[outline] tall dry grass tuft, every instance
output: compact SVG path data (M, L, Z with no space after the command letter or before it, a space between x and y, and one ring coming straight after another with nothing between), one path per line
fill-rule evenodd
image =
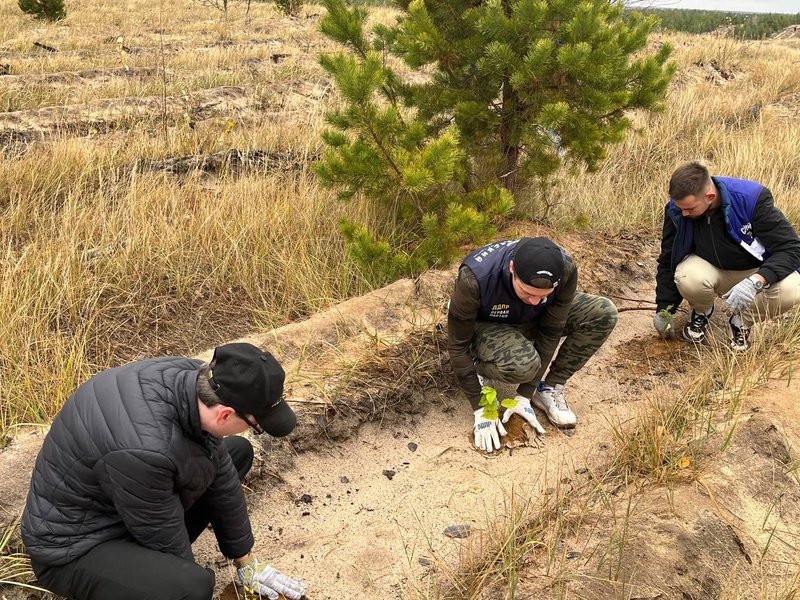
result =
M16 532L20 519L19 517L9 525L0 533L0 586L11 585L34 591L46 592L40 588L29 584L34 577L29 557L17 547Z
M797 357L794 349L800 344L800 312L794 312L780 318L757 325L751 335L752 348L746 353L734 353L728 347L727 335L719 331L713 332L710 344L696 347L703 370L693 375L680 385L678 389L655 385L653 393L631 420L623 421L619 418L609 423L615 447L615 455L609 472L627 481L639 479L658 484L673 484L694 479L703 470L704 460L726 449L737 427L748 394L771 380L790 380L796 368Z
M433 548L428 550L431 566L430 574L423 580L412 581L402 597L412 600L458 600L500 596L511 599L519 597L522 572L534 562L546 564L548 586L557 585L563 576L561 564L565 550L561 547L560 542L565 534L576 526L580 519L580 509L566 487L557 482L554 487L540 490L515 487L503 493L502 505L486 516L486 523L473 532L460 544L457 563L439 557Z

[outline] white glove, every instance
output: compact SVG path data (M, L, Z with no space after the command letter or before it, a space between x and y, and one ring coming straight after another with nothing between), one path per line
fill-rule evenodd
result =
M483 417L484 407L481 407L474 412L475 417L474 430L474 443L477 448L487 452L491 452L495 449L500 449L501 447L499 436L503 436L507 433L499 418L491 420Z
M300 600L306 594L306 585L297 579L290 578L272 567L258 562L254 557L251 562L237 569L238 579L245 588L270 600L278 600L280 594L290 600Z
M660 336L664 339L666 339L674 337L674 331L672 322L674 317L674 315L667 310L665 309L656 313L653 320L654 326Z
M527 421L538 434L544 434L545 430L539 422L531 405L529 399L519 395L514 398L517 402L517 403L514 407L506 410L502 419L502 423L507 423L512 414L517 414Z
M722 296L731 310L737 312L748 308L754 300L758 291L755 284L752 279L748 277L738 283L728 292Z

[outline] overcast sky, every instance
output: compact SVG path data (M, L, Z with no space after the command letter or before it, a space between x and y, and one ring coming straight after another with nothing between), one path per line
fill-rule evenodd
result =
M659 7L670 8L703 9L708 10L754 12L800 14L800 0L657 0L654 4Z

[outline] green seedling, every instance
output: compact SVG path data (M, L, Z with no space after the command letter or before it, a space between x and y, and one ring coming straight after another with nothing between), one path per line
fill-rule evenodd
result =
M481 398L479 402L479 406L483 406L484 410L482 414L483 418L490 420L495 420L499 417L496 397L497 399L497 391L492 387L484 386L481 391ZM501 401L500 405L507 409L511 409L515 407L518 401L510 398L506 398Z
M669 306L661 310L658 314L664 321L665 325L665 329L668 333L672 331L672 327L674 315L671 311L673 309L673 305L669 305Z

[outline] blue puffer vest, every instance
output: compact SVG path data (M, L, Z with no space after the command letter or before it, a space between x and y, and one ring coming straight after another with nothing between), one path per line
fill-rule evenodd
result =
M752 236L752 218L756 203L765 186L749 180L723 177L712 177L720 196L722 210L728 234L735 240L749 253L763 262L770 254L757 238ZM694 250L693 233L693 219L682 216L680 208L679 209L670 198L667 211L677 230L673 247L671 267L674 272L678 264Z

